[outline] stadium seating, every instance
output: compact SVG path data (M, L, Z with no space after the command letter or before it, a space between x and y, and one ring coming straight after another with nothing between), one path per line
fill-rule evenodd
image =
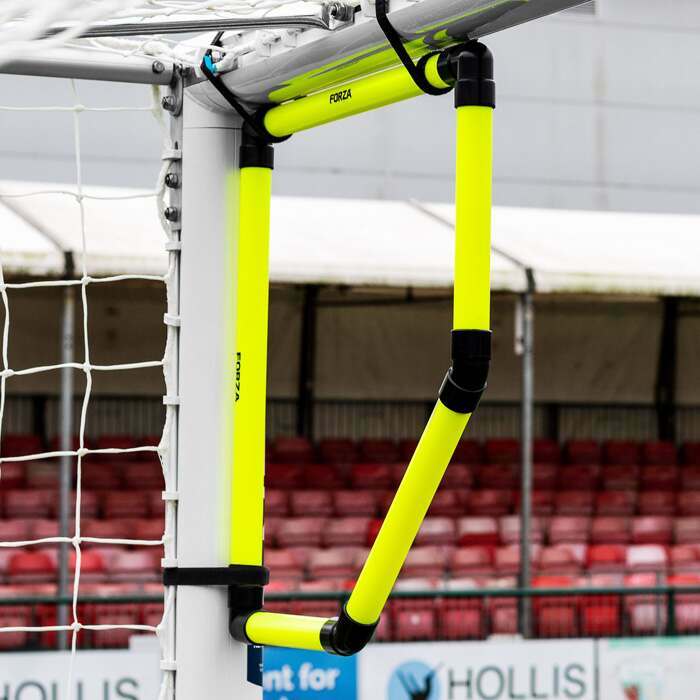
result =
M345 438L328 438L320 440L318 448L318 454L323 463L340 465L354 463L358 457L358 452L356 444L352 440Z

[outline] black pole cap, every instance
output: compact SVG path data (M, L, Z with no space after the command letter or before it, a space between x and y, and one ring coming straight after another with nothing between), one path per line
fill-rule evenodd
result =
M462 51L453 59L456 64L455 107L470 106L482 106L495 108L495 90L493 53L484 45L478 42L470 42L462 47Z
M272 169L274 168L274 148L270 142L261 138L256 134L245 124L242 133L242 140L239 153L239 168L252 167L258 167Z

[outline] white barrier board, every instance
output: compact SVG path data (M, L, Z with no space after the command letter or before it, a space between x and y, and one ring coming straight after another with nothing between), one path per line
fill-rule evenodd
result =
M375 645L361 653L358 669L359 700L595 700L595 642L588 640L532 641L499 641L488 642Z
M133 650L111 651L77 651L71 692L67 694L69 652L6 653L0 654L0 699L5 700L156 700L159 691L160 675L157 650L140 652Z
M700 637L678 637L678 638L601 640L599 650L600 700L691 700L700 696Z

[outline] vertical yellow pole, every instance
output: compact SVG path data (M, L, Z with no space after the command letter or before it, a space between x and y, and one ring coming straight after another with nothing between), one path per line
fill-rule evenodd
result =
M230 563L262 566L265 445L266 389L269 278L269 228L272 170L268 167L240 167L240 217L237 271L235 366L234 429Z

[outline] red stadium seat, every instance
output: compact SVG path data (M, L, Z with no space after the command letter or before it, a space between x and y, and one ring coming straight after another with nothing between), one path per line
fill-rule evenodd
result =
M105 539L133 539L133 533L135 520L126 518L125 519L105 520L87 520L82 523L81 528L81 536L86 537ZM91 542L84 542L82 546L87 547L91 546Z
M641 468L641 490L652 491L656 490L665 491L673 491L678 487L680 471L679 468L673 465L648 465Z
M393 616L394 641L428 641L437 639L437 610L434 598L430 597L423 598L396 598L392 604ZM429 578L417 578L412 580L406 579L398 581L394 590L398 592L405 591L428 591L436 588L436 583Z
M265 549L264 565L270 570L271 582L275 582L283 581L287 582L303 580L305 572L303 567L292 551L285 550Z
M26 475L26 463L22 462L8 462L2 464L1 469L0 483L2 484L3 490L17 489L22 487L25 483Z
M595 501L595 511L598 516L632 516L636 508L636 496L634 493L621 491L611 491L596 494Z
M288 490L302 487L303 481L303 467L297 464L271 463L266 466L265 481L266 487L275 489Z
M31 529L32 539L43 539L56 537L60 536L60 527L58 521L51 519L33 519ZM74 529L74 524L71 518L69 522L69 530L72 536Z
M562 491L556 494L555 499L555 514L562 516L590 516L593 512L593 493L589 491L578 490L576 491Z
M455 524L452 519L445 517L428 517L424 519L415 540L415 545L419 546L434 545L454 545L456 542L456 533Z
M328 618L338 615L339 605L338 601L324 599L312 600L307 599L294 602L292 608L292 612L297 614L314 616ZM336 580L330 579L322 579L315 581L304 581L299 584L299 592L306 594L316 593L341 592L346 589L346 583L340 579Z
M162 497L162 492L158 491L159 492L150 492L147 494L149 514L150 517L163 517L165 514L165 502Z
M463 515L465 511L461 491L454 489L446 489L442 488L437 491L428 511L430 516L457 518Z
M514 489L518 486L515 466L510 464L486 464L475 467L475 478L480 488L485 489Z
M122 484L122 463L116 462L111 458L108 461L106 457L98 460L94 455L90 455L82 460L82 473L81 484L83 488L95 490L117 490L121 488Z
M630 633L635 636L639 635L660 634L665 630L667 622L666 605L664 596L645 594L629 595L625 597L625 605L629 622ZM660 582L656 573L638 573L625 576L625 584L626 588L650 587L658 586Z
M140 614L141 610L138 604L129 604L106 602L89 605L87 614L88 620L91 624L112 625L132 625L141 623ZM131 629L118 629L95 631L92 636L93 646L97 648L124 648L128 646L130 638L137 633ZM121 596L137 592L133 587L119 584L104 584L90 593L108 597Z
M491 516L496 517L508 514L512 510L514 503L514 492L506 490L480 490L478 491L471 491L466 494L465 501L465 512L475 516Z
M651 544L645 545L632 545L627 548L626 561L627 570L631 572L634 571L652 571L665 572L668 565L668 555L667 550L664 546Z
M540 463L536 462L533 466L533 477L532 486L534 490L550 491L556 489L557 476L559 469L558 465L549 463Z
M624 573L626 566L626 548L624 545L612 544L598 544L589 546L587 553L588 567L589 573Z
M468 440L462 440L458 443L453 455L453 462L471 465L478 464L482 462L484 458L483 449L479 442L475 440Z
M533 607L537 630L540 637L547 638L575 637L579 636L579 602L576 596L538 597L533 599ZM533 579L532 588L551 588L558 589L575 587L576 579L570 576L540 576Z
M590 540L592 544L626 544L630 542L631 536L631 522L628 517L616 516L599 516L592 519Z
M283 517L287 515L289 511L289 494L285 491L277 489L265 489L264 510L266 516Z
M265 589L266 594L265 605L265 609L272 612L283 613L293 613L293 603L289 600L276 600L271 596L292 593L298 590L299 580L292 580L278 579L274 574L269 583Z
M155 565L155 556L145 548L139 548L139 550L118 552L109 563L107 574L112 582L136 582L157 581L160 576L160 571Z
M279 437L274 440L273 447L273 451L276 462L284 463L305 464L313 463L315 457L313 447L309 440L303 437Z
M556 441L548 439L535 439L533 445L533 461L537 463L558 465L561 461L561 449L559 445Z
M351 471L351 483L354 488L361 489L391 489L394 485L393 473L390 464L382 463L360 463L352 466Z
M482 598L474 597L446 597L438 608L440 625L440 638L449 640L466 639L482 639L486 633L485 626L486 622ZM477 589L477 582L471 578L463 578L461 579L453 579L447 582L446 589L452 591L468 591Z
M473 484L473 472L467 464L459 463L453 463L447 469L441 483L442 488L465 489L470 488Z
M44 552L40 552L18 551L9 558L7 569L7 577L9 582L13 584L26 583L41 583L54 581L56 577L56 566L54 562L48 554Z
M489 439L485 441L484 450L486 461L491 464L508 464L512 465L520 463L521 458L520 449L520 441L513 439Z
M582 571L585 560L586 548L576 545L560 544L542 548L537 561L537 567L542 575L579 575Z
M581 632L584 637L613 637L622 635L622 601L620 595L587 595L581 597ZM583 583L593 590L597 588L614 588L622 585L622 576L618 574L593 574Z
M457 520L457 537L459 546L483 545L488 546L495 546L499 544L500 538L496 519L491 517L467 517Z
M508 545L496 549L494 555L494 567L496 575L500 577L515 576L519 573L521 557L520 556L520 549L519 545ZM531 561L532 566L537 560L541 550L541 545L533 544L530 549Z
M683 464L700 466L700 442L688 442L683 445L681 452Z
M133 492L115 492L105 494L103 501L102 509L105 519L134 518L144 518L148 516L149 508L147 493L135 491Z
M514 515L510 516L504 516L499 519L499 529L501 542L505 545L519 543L521 535L521 520L519 515ZM530 542L542 543L544 536L544 525L541 519L533 517L530 523Z
M686 465L681 468L680 477L681 482L680 486L682 491L700 491L700 465Z
M370 518L366 517L349 517L345 518L336 518L330 519L326 525L323 535L323 543L328 546L363 546L367 545L370 522Z
M601 463L601 449L597 442L590 440L572 440L567 442L564 448L564 453L565 461L570 464L596 465Z
M700 544L678 544L670 548L669 555L670 565L671 569L674 574L694 573L700 573Z
M331 550L318 550L312 553L309 563L309 575L315 579L355 579L359 573L366 557L366 550L361 547L339 547Z
M146 603L141 605L141 616L143 624L156 627L161 623L164 613L164 602L156 602L154 603ZM143 593L149 595L163 595L163 588L161 584L150 584L146 583L143 588Z
M49 490L37 490L14 490L5 492L4 497L4 512L6 517L11 519L20 518L46 518L51 514L53 502L56 500L56 492Z
M60 461L55 459L53 460L43 460L27 462L25 466L25 479L28 487L34 489L57 489L60 481Z
M346 487L346 481L338 467L334 464L309 464L304 466L304 483L307 488L314 489L341 489Z
M683 517L674 520L674 541L678 544L696 544L700 545L700 518L696 517Z
M317 547L321 545L323 533L326 526L326 519L317 517L300 517L285 519L282 523L277 533L276 537L278 544L282 547L304 546Z
M338 491L333 494L334 506L336 514L342 517L349 516L362 516L373 517L378 511L378 497L377 492L368 490L348 490L346 491Z
M150 457L136 462L125 463L122 469L122 477L125 487L135 490L158 490L162 491L165 487L162 466L157 458Z
M398 446L393 440L387 439L372 439L368 438L360 441L358 445L359 451L359 458L369 463L394 463L400 461Z
M656 442L647 442L643 443L641 452L642 456L642 463L649 465L673 465L677 464L678 455L676 447L674 443L669 441L658 441Z
M305 517L319 517L330 516L333 512L333 502L331 493L328 491L318 490L310 491L296 491L291 493L290 498L290 508L292 516Z
M673 518L666 516L641 516L633 519L632 524L632 542L636 544L657 544L666 545L671 543L673 534Z
M403 439L398 442L399 459L403 462L408 463L414 455L418 443L418 439Z
M677 510L679 515L684 516L700 516L700 491L689 491L685 492L680 492L677 497Z
M349 464L355 462L358 456L357 448L355 444L352 440L345 438L328 438L320 440L318 449L321 460L326 463L333 464Z
M572 491L576 490L583 491L592 491L597 487L599 472L599 468L594 465L565 465L558 470L558 489L561 491Z
M637 505L639 515L667 515L671 516L675 515L676 509L676 497L675 493L668 491L652 491L639 494Z
M636 465L605 465L601 472L602 488L607 491L636 491L639 487L639 467Z
M608 464L639 464L641 460L641 452L639 444L633 441L617 440L610 440L603 443L603 461Z
M94 492L81 489L81 517L86 519L98 517L100 509L100 499L98 494ZM76 492L72 491L70 498L69 512L71 517L75 511L76 503ZM57 498L52 504L52 514L57 518L59 514L59 499Z
M18 605L2 605L0 609L0 628L28 627L32 625L32 612L30 606ZM27 646L30 639L29 633L25 631L15 631L0 633L0 651L18 650ZM0 600L6 600L26 596L27 592L24 587L8 586L0 586Z
M493 565L493 550L489 547L477 546L459 548L453 551L450 556L449 565L450 573L453 578L472 577L489 577L494 575L495 571Z
M540 516L550 516L554 510L554 499L555 495L553 491L533 491L531 498L531 510L533 515ZM521 494L518 492L516 508L516 512L521 512Z
M691 593L686 593L680 592L676 594L675 603L675 622L676 632L680 634L698 634L700 631L700 593L695 592ZM700 585L700 575L696 574L690 574L674 575L668 579L668 585L681 590L685 587L693 587L698 588Z
M409 552L400 575L404 578L420 578L424 577L429 578L438 579L443 577L446 569L448 555L445 548L438 546L413 547Z
M163 540L165 524L163 520L158 518L154 519L150 518L146 518L134 521L132 531L132 535L135 540L146 541L152 541L154 542Z
M94 550L81 551L80 572L80 580L86 583L97 583L106 581L105 564L101 552ZM69 552L69 570L73 576L76 564L76 555L75 551L72 547Z
M549 540L551 544L571 544L576 543L583 544L588 543L590 537L591 519L583 516L553 516L549 523Z
M32 524L32 519L14 519L10 520L0 520L0 542L19 542L33 539Z
M36 454L44 452L44 448L40 437L35 435L23 434L8 434L3 436L0 442L0 453L3 457L24 456L32 454Z

